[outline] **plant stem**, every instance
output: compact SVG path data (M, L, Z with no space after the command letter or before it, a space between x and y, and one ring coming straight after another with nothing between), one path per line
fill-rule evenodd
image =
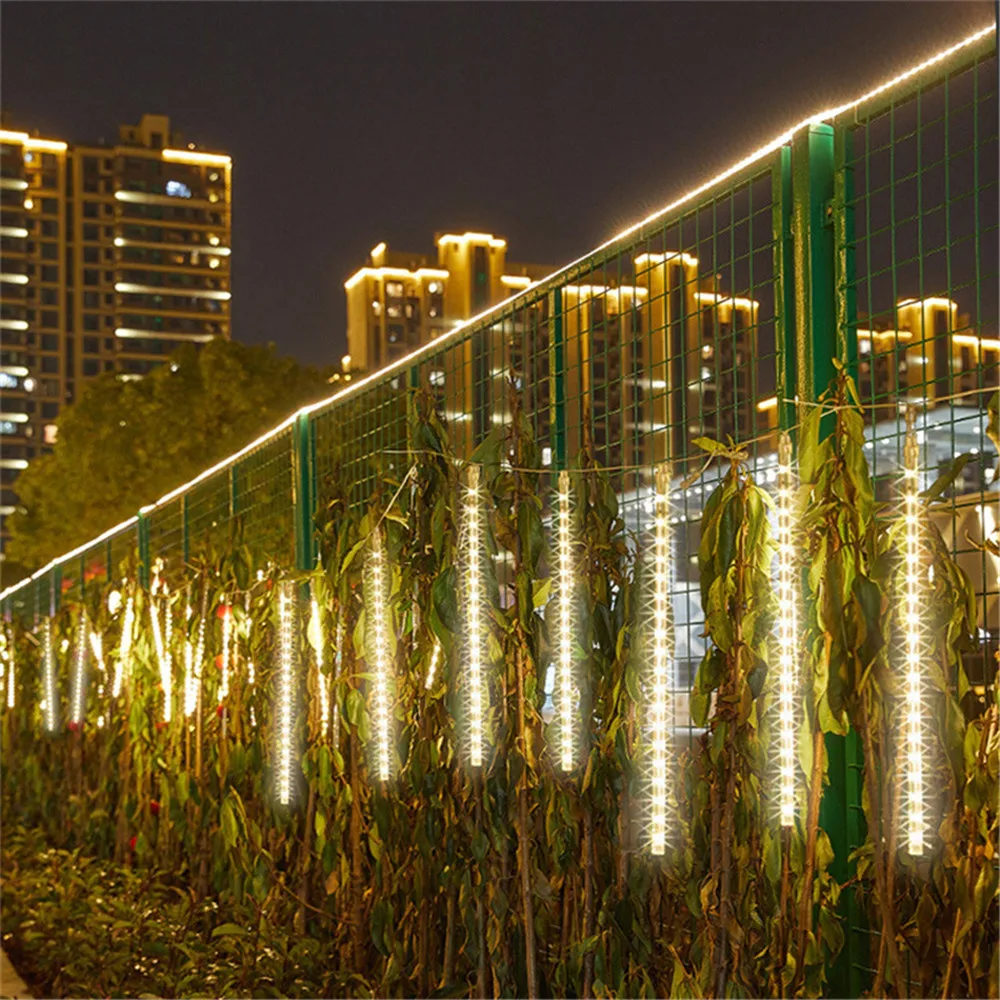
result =
M521 877L522 897L526 955L525 956L527 980L528 1000L534 1000L538 997L537 960L534 921L534 904L532 886L532 863L531 836L529 828L529 809L527 793L528 762L527 755L527 728L524 689L524 656L520 649L516 658L517 673L518 724L520 749L523 759L523 766L517 789L518 811L518 838L519 842L518 859ZM526 640L518 627L519 645Z

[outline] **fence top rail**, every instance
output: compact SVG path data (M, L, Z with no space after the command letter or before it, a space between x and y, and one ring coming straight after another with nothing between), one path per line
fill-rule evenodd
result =
M148 515L239 460L292 427L299 418L336 406L368 389L384 383L450 345L458 343L478 328L501 316L504 311L538 300L540 296L557 289L574 270L585 269L604 253L641 234L644 229L722 185L739 177L793 140L796 135L814 125L841 121L847 116L861 117L873 114L907 84L918 87L936 70L953 57L978 55L995 48L997 24L993 22L848 102L808 116L725 169L582 256L503 300L388 365L329 396L300 408L276 426L187 482L140 509L139 515ZM52 561L40 569L0 592L0 602L67 561L136 524L139 516L132 516L95 538Z

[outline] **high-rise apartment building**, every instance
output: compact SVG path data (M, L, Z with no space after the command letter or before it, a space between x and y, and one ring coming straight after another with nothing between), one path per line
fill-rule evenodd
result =
M466 232L462 234L437 234L435 255L391 251L383 241L373 248L366 263L344 283L347 297L347 341L353 369L364 371L375 371L515 293L519 288L552 272L552 266L510 263L506 259L506 241L491 234Z
M60 406L75 400L85 379L111 370L123 378L141 377L183 342L200 343L230 335L231 158L183 143L166 116L144 115L139 124L121 126L117 143L72 144L5 128L0 131L0 385L4 397L0 410L0 547L5 539L5 518L16 509L15 479L30 460L53 445Z

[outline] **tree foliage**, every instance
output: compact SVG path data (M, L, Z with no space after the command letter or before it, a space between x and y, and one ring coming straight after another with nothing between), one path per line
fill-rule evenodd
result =
M165 364L139 380L123 381L111 372L87 382L78 402L64 409L58 421L58 438L51 453L34 460L17 481L21 508L8 521L11 532L8 555L13 562L32 569L93 537L134 513L140 506L174 488L252 440L301 405L321 397L329 390L322 372L277 355L274 346L250 346L218 339L200 349L184 345Z

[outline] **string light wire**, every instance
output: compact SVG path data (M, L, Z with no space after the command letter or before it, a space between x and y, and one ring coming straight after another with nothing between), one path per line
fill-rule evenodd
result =
M366 645L373 669L373 701L372 710L376 740L376 767L380 782L388 781L391 771L391 713L390 698L391 666L388 625L388 591L390 570L385 555L381 531L376 530L372 536L368 559L365 600Z

